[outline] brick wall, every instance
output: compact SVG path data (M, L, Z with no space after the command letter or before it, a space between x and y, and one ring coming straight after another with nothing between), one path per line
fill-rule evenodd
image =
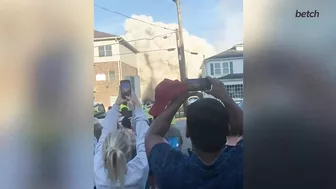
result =
M122 66L122 79L125 79L125 76L137 76L138 74L138 70L136 68L129 65L125 63L120 63L122 64L121 68Z
M94 96L94 102L99 102L103 103L106 108L111 105L110 102L110 96L117 96L118 94L120 80L119 79L119 74L118 63L119 62L115 61L114 62L110 62L94 63ZM121 63L121 75L122 79L126 76L135 76L139 73L138 72L136 68L131 66L124 63ZM96 81L96 75L98 74L105 74L106 76L106 81ZM114 77L110 77L109 71L110 73L110 71L114 71Z

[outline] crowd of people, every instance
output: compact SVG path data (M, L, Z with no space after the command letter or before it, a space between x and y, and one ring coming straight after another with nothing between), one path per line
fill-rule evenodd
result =
M186 131L185 136L191 140L192 146L186 154L180 150L183 142L180 130L174 126L174 118L177 111L189 96L187 85L183 82L165 79L155 88L155 102L146 110L134 93L123 100L120 94L114 105L110 107L101 125L96 119L94 125L94 183L96 189L110 189L114 188L127 189L190 189L202 188L207 189L243 189L243 112L228 94L223 84L216 79L208 77L212 87L211 91L205 91L216 98L207 98L200 99L189 105L186 114ZM240 137L235 143L228 143L227 138L231 136Z

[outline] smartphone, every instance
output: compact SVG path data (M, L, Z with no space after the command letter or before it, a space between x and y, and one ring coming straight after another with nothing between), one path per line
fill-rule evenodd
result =
M168 142L173 149L178 150L180 145L179 142L179 138L177 137L171 137L167 139Z
M121 97L124 99L126 99L126 96L131 96L131 84L129 80L122 80L120 81L120 85Z
M211 90L211 85L210 81L206 78L202 78L198 79L188 79L187 83L188 85L188 91L206 91Z

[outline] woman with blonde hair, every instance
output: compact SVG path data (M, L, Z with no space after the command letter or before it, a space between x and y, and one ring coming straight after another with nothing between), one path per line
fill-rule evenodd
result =
M117 125L120 105L126 101L122 99L120 94L112 108L108 113L102 124L103 127L101 136L95 148L94 165L95 179L96 189L110 189L114 188L127 189L141 189L145 188L149 170L148 162L145 151L144 139L148 129L149 128L146 115L142 109L141 105L133 91L131 96L126 99L132 103L134 108L133 113L133 117L135 124L135 133L128 129L117 129Z

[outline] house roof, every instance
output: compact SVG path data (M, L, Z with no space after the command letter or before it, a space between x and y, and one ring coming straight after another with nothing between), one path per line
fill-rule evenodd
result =
M240 44L238 44L229 49L218 54L208 58L205 60L209 60L223 58L234 58L243 57L243 50L236 50L236 48L243 45L242 43Z
M123 38L120 36L107 33L95 30L94 31L94 40L96 41L107 40L114 39L118 39L119 43L121 44L130 50L135 53L139 53L139 51Z
M95 30L94 31L94 39L105 38L115 38L119 37L119 36L103 32Z
M120 37L122 39L119 43L121 44L132 51L132 52L136 53L140 53L137 49L128 42L122 38Z
M229 74L222 77L218 78L219 80L230 79L242 79L243 77L243 73L239 73L237 74Z

